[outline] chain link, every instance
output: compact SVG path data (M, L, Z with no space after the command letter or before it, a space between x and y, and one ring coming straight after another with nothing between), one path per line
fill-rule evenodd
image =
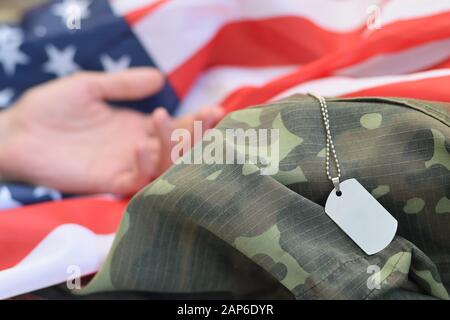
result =
M328 178L332 181L335 186L337 192L340 192L339 183L341 176L341 171L335 147L330 128L330 123L329 119L328 108L325 98L311 93L308 94L317 100L320 105L321 111L326 133L326 173ZM337 174L336 178L331 176L330 158L330 152L334 160L335 167Z

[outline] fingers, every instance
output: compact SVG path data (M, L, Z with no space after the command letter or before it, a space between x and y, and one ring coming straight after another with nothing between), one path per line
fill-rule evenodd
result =
M128 100L141 99L157 93L163 87L164 81L163 75L156 68L133 68L126 71L114 73L108 73L86 72L80 74L73 78L77 81L81 81L88 85L95 98L103 100Z
M225 113L220 107L214 108L204 108L195 115L188 116L174 121L168 113L166 109L160 108L154 111L152 115L147 118L147 132L154 136L148 141L138 146L136 158L137 163L136 168L119 176L116 180L113 187L115 193L126 195L130 195L136 192L147 184L153 179L169 168L173 163L171 157L173 143L171 139L172 132L174 128L182 128L190 130L193 134L193 125L194 121L201 121L203 130L207 130L215 126L223 117Z
M159 108L153 112L153 120L155 131L155 133L160 140L161 144L161 150L160 167L159 165L160 172L162 172L169 168L172 164L171 155L172 147L173 145L171 139L172 131L173 129L172 120L165 108Z
M200 122L202 130L203 130L202 135L204 134L206 130L213 128L224 116L225 114L224 110L220 107L206 107L201 109L197 114L183 117L174 121L174 126L177 128L183 128L189 130L193 139L192 143L194 145L203 137L199 135L194 135L194 121Z
M222 107L218 106L218 107L213 108L213 112L212 116L215 121L214 120L213 126L215 126L225 117L226 113L224 109Z
M132 195L144 187L157 176L160 153L160 143L158 139L155 138L138 145L136 152L136 166L132 169L118 176L112 187L112 192L121 195Z
M152 139L138 146L137 153L137 171L139 172L137 184L139 185L146 184L157 176L157 171L160 157L161 153L161 145L160 141L156 138L152 138Z
M155 131L155 125L153 117L153 113L152 113L148 115L145 115L145 129L148 136L153 136L156 134Z
M207 108L203 108L197 113L196 117L196 121L201 121L203 129L205 130L213 128L223 117L225 113L223 109L220 107L205 107Z

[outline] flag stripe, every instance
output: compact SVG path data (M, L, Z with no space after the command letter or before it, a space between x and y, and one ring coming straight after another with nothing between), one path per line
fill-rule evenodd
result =
M149 15L149 14L169 0L160 0L144 6L137 8L134 10L129 12L124 16L127 22L131 25L135 24Z
M363 96L373 96L396 97L407 97L409 98L436 101L445 101L450 102L450 91L445 88L450 88L450 75L448 76L417 80L398 83L394 83L366 89L347 94L346 97Z
M156 3L160 2L160 0L109 0L110 5L113 10L117 16L126 16L126 15L139 10L148 6L152 6Z
M252 21L243 21L231 23L223 27L216 36L187 61L181 65L169 75L169 79L179 97L184 97L200 72L204 71L212 67L223 66L270 66L304 64L310 62L324 54L346 46L356 41L358 36L358 32L343 34L334 33L322 29L313 24L308 20L296 17L282 17L269 19ZM291 30L302 30L303 36L299 37L296 33L292 33Z
M367 17L366 9L374 1L365 1L305 0L300 3L296 0L281 0L277 1L267 0L219 0L215 1L203 0L198 0L182 1L171 1L160 7L148 18L140 21L132 27L141 39L144 45L160 67L167 73L171 73L191 58L211 41L222 28L231 23L253 20L263 20L284 17L295 17L304 19L315 25L324 33L352 33L365 26ZM450 9L449 2L439 0L431 4L415 0L413 5L404 5L404 1L400 1L397 6L393 0L390 6L386 5L386 15L381 17L384 22L383 29L394 22L435 15ZM180 37L179 30L190 30ZM405 6L400 10L393 10L400 6ZM302 32L300 39L306 34ZM177 50L173 50L176 46Z
M247 0L243 1L229 0L219 0L215 1L203 0L194 0L192 1L171 1L160 7L149 17L133 25L134 30L161 69L168 73L172 72L192 57L210 42L222 28L231 23L249 20L261 20L284 17L301 17L319 26L323 31L328 30L332 32L351 32L363 26L365 19L365 11L368 1L352 2L346 1L342 2L331 0L304 0L300 6L296 0ZM337 13L349 15L347 19L341 19ZM329 8L330 10L318 12L320 6ZM180 37L180 30L190 30ZM177 50L173 50L176 46Z
M259 86L276 78L291 72L299 67L297 66L282 66L260 67L226 67L222 66L209 69L202 73L192 89L182 101L177 113L180 116L194 112L205 106L210 106L219 105L222 101L229 93L246 85Z
M363 77L390 74L404 74L426 69L447 60L450 56L450 38L428 42L399 52L375 55L359 63L354 64L351 66L337 71L336 74L354 77Z
M120 201L97 198L79 198L55 202L50 202L13 209L0 212L0 230L4 230L0 233L0 271L9 268L17 264L29 254L38 243L57 227L63 224L77 224L85 227L97 234L107 234L114 233L120 220L126 205L126 201Z
M433 41L444 40L450 38L450 13L444 13L436 16L418 19L410 21L401 21L383 29L377 33L344 50L332 53L307 65L292 73L258 88L245 87L232 93L223 103L228 111L236 110L251 105L259 104L270 99L288 89L303 82L330 75L334 72L362 61L376 54L397 52L409 48ZM412 30L419 30L414 33L409 32ZM388 37L389 41L385 41Z
M329 97L338 96L351 96L360 95L361 92L371 91L375 95L379 95L384 96L388 89L382 89L391 87L397 89L399 93L406 93L409 87L414 87L417 83L421 84L422 90L428 91L432 90L438 97L445 98L441 101L450 101L449 97L450 93L447 93L446 86L448 83L448 77L450 77L450 69L442 69L405 75L360 78L356 79L339 76L335 76L323 78L298 85L286 91L279 95L272 98L272 100L277 100L291 95L297 93L314 93ZM409 97L413 90L404 96ZM400 96L393 91L389 91L395 95ZM432 88L437 82L440 85ZM424 92L416 94L425 94Z
M12 269L3 270L0 274L0 299L4 299L50 286L66 282L70 276L85 276L96 272L102 264L112 244L114 234L100 235L97 234L79 224L64 224L56 227L47 234L44 239L37 244L28 256Z

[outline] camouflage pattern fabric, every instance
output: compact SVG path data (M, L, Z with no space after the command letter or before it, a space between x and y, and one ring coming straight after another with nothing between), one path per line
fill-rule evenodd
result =
M450 154L449 105L415 100L374 98L327 99L332 129L344 179L355 178L399 221L397 234L392 243L378 254L368 256L331 221L324 211L325 200L333 188L324 171L325 135L318 102L310 96L297 95L280 101L232 113L218 125L217 129L238 128L278 128L280 132L280 172L271 176L260 175L258 164L231 165L177 164L135 196L128 206L106 264L81 294L116 291L177 293L224 292L238 298L311 299L449 299L450 277Z

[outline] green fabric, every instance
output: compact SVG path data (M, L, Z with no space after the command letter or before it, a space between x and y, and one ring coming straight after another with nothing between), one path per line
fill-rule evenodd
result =
M344 179L356 178L399 222L397 235L389 246L378 254L367 256L330 219L324 211L325 200L332 188L324 169L324 130L318 102L309 96L297 95L280 101L233 113L224 119L217 127L221 130L228 128L278 128L280 132L280 172L272 176L261 175L258 165L175 165L161 177L136 195L129 205L107 262L82 294L109 291L134 291L174 293L227 292L235 297L299 299L398 299L449 298L450 277L450 152L449 105L413 100L372 98L328 99L331 125Z

